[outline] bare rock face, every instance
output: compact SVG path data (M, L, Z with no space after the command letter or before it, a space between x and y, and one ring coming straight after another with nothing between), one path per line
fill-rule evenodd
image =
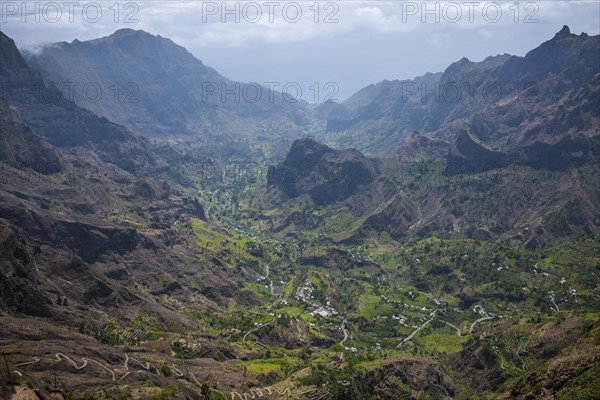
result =
M102 227L79 221L64 220L58 219L53 215L36 207L28 206L28 203L6 193L0 193L1 202L0 207L0 218L5 218L22 227L27 234L41 243L45 243L71 250L75 252L86 262L93 262L107 252L115 252L119 254L123 254L136 248L142 240L134 228L126 228Z
M482 143L469 132L465 129L461 129L457 135L447 156L446 175L454 175L464 173L475 173L494 169L506 166L508 162L508 158L507 154L498 151L494 151Z
M363 396L368 392L375 398L384 399L413 398L411 393L397 387L398 381L416 391L427 394L433 398L446 400L454 398L456 388L452 379L434 364L426 359L416 358L386 363L381 368L367 372L354 381L354 387L347 389L347 394L351 399L354 392Z
M26 126L20 117L17 109L8 105L6 101L0 97L0 136L2 143L0 150L0 161L3 161L17 168L30 169L43 174L51 174L60 171L61 166L58 154L54 148L45 141L30 128Z
M156 158L149 149L148 143L138 135L127 129L78 106L56 88L46 86L40 74L29 66L23 58L12 39L0 32L0 85L8 104L18 109L23 122L46 140L50 144L59 147L85 146L93 151L103 160L130 171L137 170L154 163Z
M360 186L372 182L379 173L379 168L377 162L366 157L356 150L334 150L311 139L302 139L294 142L284 162L276 167L272 167L269 172L268 185L277 187L289 198L294 198L306 192L317 205L330 204L345 199L357 191Z
M381 156L390 154L415 130L451 141L455 138L455 127L464 123L486 145L510 155L512 161L535 163L538 167L556 170L579 164L589 159L590 149L585 138L596 136L599 117L598 98L600 90L597 66L600 62L600 36L573 35L566 26L552 38L522 57L503 55L489 57L481 62L473 62L463 58L449 66L443 73L426 75L405 81L384 81L364 88L337 106L324 104L319 111L327 121L327 132L335 132L335 145L356 148L370 155Z

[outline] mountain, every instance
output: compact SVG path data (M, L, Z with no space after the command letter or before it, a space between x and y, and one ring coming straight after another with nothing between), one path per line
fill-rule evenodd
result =
M386 81L363 89L347 102L313 107L266 104L198 103L196 79L224 79L168 40L139 31L121 30L107 38L46 47L55 59L32 59L33 68L7 36L0 34L0 324L0 398L135 399L238 399L261 398L320 399L549 399L596 398L600 360L600 241L598 77L598 37L575 36L566 28L525 57L496 56L474 64L463 58L441 74L428 74L411 81ZM103 85L114 79L141 77L153 95L130 105L71 101L55 81L66 71L83 80L100 78ZM516 94L454 99L421 90L421 84L451 88L470 79L495 88L525 87ZM286 151L282 161L264 160L265 150ZM298 137L306 128L294 116L309 117L308 131L317 137ZM104 109L111 118L126 118L127 127L96 114ZM341 143L354 143L370 151L339 147ZM328 130L320 129L321 119L329 119Z
M363 185L369 184L379 174L379 167L377 163L363 156L360 152L351 149L343 150L334 150L311 139L301 139L294 142L286 158L283 163L269 170L267 186L280 187L287 198L295 198L302 194L307 193L317 205L329 204L346 199Z
M406 132L393 138L404 142L379 159L368 159L356 150L351 151L355 160L368 160L375 168L346 174L340 182L353 189L344 195L337 182L324 182L318 174L303 173L287 181L282 178L292 164L300 171L313 170L322 154L339 152L314 142L309 147L320 151L305 152L305 142L295 142L284 162L274 169L277 178L269 179L266 198L271 206L279 207L288 199L309 195L314 207L331 207L324 215L340 213L359 219L345 235L336 235L340 241L354 240L358 242L385 234L396 240L435 235L458 234L495 241L507 241L535 248L600 233L599 192L591 177L598 172L600 128L600 74L596 69L600 62L600 36L574 35L565 27L551 39L523 57L497 56L476 64L463 59L452 65L440 76L426 75L429 83L436 82L442 87L456 87L470 81L496 88L503 94L494 99L474 97L470 100L450 101L443 97L428 96L421 101L403 99L405 89L416 83L423 84L425 78L401 82L385 82L367 87L342 104L346 112L346 120L331 119L327 131L342 129L340 136L324 136L327 142L348 143L352 134L362 132L357 138L381 145L388 144L391 136L373 134L385 123L401 124ZM340 156L330 158L329 170L348 170ZM290 213L288 217L277 221L278 230L297 223L296 214ZM330 191L341 194L324 201L316 195L324 196ZM336 115L345 114L333 105L323 105ZM408 117L419 119L409 124ZM274 189L284 196L272 195Z
M386 348L405 349L409 342L414 353L441 360L454 372L450 380L433 369L412 363L408 370L428 372L391 387L399 375L391 372L391 360L374 363L389 366L389 375L369 368L369 355L364 359L365 374L355 374L347 387L336 388L339 398L420 398L461 398L458 381L471 393L464 398L538 399L594 398L597 391L599 328L597 318L587 319L575 310L598 310L600 211L600 144L600 36L572 35L567 27L524 57L496 56L475 64L464 58L437 75L429 74L411 81L386 81L365 88L342 104L322 104L316 112L328 121L326 132L293 143L285 160L270 169L266 185L249 202L263 209L259 224L298 245L296 264L305 283L295 292L310 303L322 301L347 310L354 332L379 352ZM328 181L319 170L343 171L347 160L366 167ZM325 374L344 384L332 369L313 367L313 383L327 385L316 377ZM498 94L469 95L464 83L496 90ZM258 219L254 209L236 212L235 220ZM341 319L345 345L348 337L346 319ZM395 335L398 324L407 328L402 336ZM415 309L424 311L417 319L409 319ZM429 299L435 304L425 308L419 299ZM459 87L460 97L451 98L451 89ZM475 329L482 320L490 323ZM350 146L360 150L338 150ZM418 387L406 387L417 380ZM345 347L345 352L361 351Z
M156 162L156 157L149 149L148 141L127 129L78 106L60 93L54 86L47 86L39 72L29 66L20 53L12 40L0 31L0 83L3 89L2 95L10 106L17 108L21 119L46 141L54 146L66 148L83 147L96 153L98 157L127 170L141 169Z
M340 104L325 104L321 106L318 112L327 119L326 131L318 138L335 147L355 148L373 155L382 155L387 150L397 147L402 141L405 135L424 125L426 121L428 110L428 104L422 101L421 97L409 93L420 93L422 87L432 88L439 83L442 74L433 74L429 73L413 80L395 81L383 81L377 84L367 86Z
M269 136L298 136L298 131L308 123L305 101L289 102L280 93L263 86L231 81L204 64L185 49L169 39L147 33L141 30L121 29L109 36L84 42L77 40L52 44L44 47L39 53L26 53L25 57L30 65L41 72L46 82L57 82L59 87L65 89L67 83L80 85L73 92L73 101L80 106L112 121L131 128L143 134L165 139L171 136L195 136L204 141L213 144L223 141L229 136L238 138L256 133ZM102 94L90 99L94 94L86 96L84 88L93 86L91 93L98 87Z
M61 167L59 157L55 149L45 141L30 128L24 124L19 114L18 109L9 105L4 98L0 97L0 139L2 142L0 149L0 160L18 168L30 169L43 174L51 174L59 171Z
M2 349L13 354L34 349L34 341L58 357L91 357L90 365L96 365L84 379L65 362L52 368L64 381L77 382L78 390L97 391L92 376L101 371L99 378L112 368L106 367L104 357L120 357L119 343L134 345L150 340L160 329L164 332L198 330L199 322L173 305L172 299L191 306L192 313L218 315L230 300L247 305L259 303L258 299L242 282L251 280L248 265L263 259L209 244L235 239L227 231L208 221L196 191L187 191L190 181L177 170L177 152L164 150L159 157L146 139L124 127L84 109L53 91L38 72L27 64L10 38L0 33L0 81L3 91L0 102L0 323ZM39 383L47 371L43 366L38 372L10 376L0 373L0 398L12 398L14 383L39 388L39 396L28 390L25 398L52 397L57 389L41 388ZM198 354L207 359L243 358L243 354L210 338L198 338L202 349ZM195 367L195 373L200 377L221 369L221 363ZM145 348L147 352L170 358L168 354ZM147 357L140 353L131 360Z
M326 143L360 149L368 154L387 155L415 130L451 140L456 135L458 126L467 125L475 135L488 145L508 153L519 153L522 163L535 163L548 168L558 168L589 161L592 144L589 139L596 134L598 119L598 93L599 77L597 69L600 58L598 51L600 36L575 35L565 26L555 37L521 57L505 55L490 57L481 62L472 62L465 58L451 65L441 74L431 74L408 81L385 81L363 89L344 102L328 120L326 133L321 137ZM544 158L539 153L553 153L554 157Z
M324 214L317 222L313 221L305 228L315 228L326 222L328 215L347 218L358 218L353 228L342 234L335 233L336 241L351 241L358 243L369 238L385 234L398 241L403 241L413 237L427 237L431 235L462 235L500 242L505 241L534 248L543 247L581 237L600 233L600 215L597 207L600 195L592 177L598 172L596 164L588 164L566 172L548 174L542 170L525 167L512 167L504 162L504 156L474 146L476 157L467 171L457 172L456 166L448 164L444 157L438 158L430 157L408 162L394 158L370 160L361 155L355 156L355 160L367 160L378 168L361 168L358 173L341 174L339 179L326 180L317 173L290 177L290 170L316 170L313 164L285 162L272 169L273 176L280 176L269 181L270 186L266 191L267 207L288 208L285 203L294 204L306 194L311 202L303 207L306 214L311 207L322 208ZM287 217L279 220L276 230L299 224L296 213L290 212ZM486 163L499 157L493 171L477 169L477 161L487 154ZM328 171L350 171L343 161L332 161L327 166ZM366 171L372 172L367 181L361 179L368 175ZM466 132L462 134L467 140L471 136ZM451 154L459 150L452 146Z
M184 216L205 219L204 211L198 199L171 186L179 175L161 172L162 160L154 153L145 139L125 128L96 115L59 96L55 97L38 72L28 66L10 38L0 32L0 81L4 90L0 99L0 213L2 264L0 279L0 313L15 312L58 319L70 324L80 318L82 312L98 313L102 307L111 307L126 302L152 308L174 323L193 324L152 299L140 289L121 283L129 279L144 280L138 273L179 274L191 266L197 270L201 266L191 254L177 256L178 262L173 261L173 247L180 240L174 232L159 228L170 226L174 219ZM143 216L145 212L152 213L152 221L143 226L130 222L131 215ZM62 288L52 282L59 275L68 286ZM227 285L237 283L226 277L215 280ZM164 287L161 282L152 289L160 292ZM203 273L202 279L209 282L211 273ZM63 304L62 297L69 297L71 305ZM58 296L61 300L58 308L54 298Z

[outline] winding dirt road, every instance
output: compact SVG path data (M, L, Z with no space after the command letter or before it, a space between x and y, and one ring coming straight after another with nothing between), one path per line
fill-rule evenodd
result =
M259 329L264 327L273 323L277 319L273 319L273 320L262 325L257 326L257 327L250 330L243 336L243 338L242 342L245 343L246 339L247 336L251 333L258 330Z
M438 310L435 310L433 313L432 318L426 321L420 326L413 331L409 336L403 339L401 343L398 344L397 348L399 348L405 343L410 340L427 325L434 321L438 321L443 323L455 329L458 337L464 337L473 333L475 327L477 323L495 318L495 316L485 315L471 323L467 334L463 335L461 329L455 325L447 321L435 317Z

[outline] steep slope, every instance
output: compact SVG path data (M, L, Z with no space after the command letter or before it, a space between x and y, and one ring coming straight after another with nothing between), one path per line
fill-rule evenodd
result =
M390 152L389 143L400 144L409 132L416 130L450 140L456 133L456 127L467 124L478 138L491 147L496 147L507 153L522 153L519 158L523 161L554 169L589 161L591 148L590 137L596 136L599 118L598 103L599 76L597 66L600 62L600 36L573 35L566 26L551 39L522 57L504 55L488 58L477 64L464 58L448 67L443 74L429 75L410 81L383 82L363 89L342 104L344 110L338 109L328 122L327 132L322 138L332 144L355 147L371 154L383 155ZM554 152L557 157L542 158L540 152L546 154Z
M145 140L125 129L78 107L73 103L61 98L48 99L32 96L49 90L38 73L27 65L10 39L2 34L0 50L0 77L6 91L0 99L0 159L2 172L0 184L3 268L0 302L3 312L52 317L71 322L81 318L81 307L91 313L102 313L96 306L111 307L125 300L149 306L150 299L137 289L124 286L119 282L138 273L122 266L129 255L133 253L132 265L144 263L146 267L139 271L143 276L154 268L154 273L163 273L169 269L180 272L194 262L188 261L178 265L170 260L170 250L155 237L155 232L142 234L131 226L113 226L107 222L111 213L126 212L143 204L156 204L155 221L160 224L171 220L176 214L203 217L202 207L184 194L152 179L140 179L126 171L115 169L114 164L133 172L145 165L153 166L157 158L149 149ZM156 311L173 321L186 319L158 304ZM55 296L64 297L70 297L70 307L56 307ZM61 276L68 287L61 287L52 281L55 276ZM166 257L154 265L146 252L151 252L157 260ZM144 280L139 274L135 279ZM138 206L132 205L135 198ZM36 300L27 300L34 295Z
M339 148L356 148L368 154L379 156L400 145L406 136L425 125L428 115L428 111L432 100L431 96L421 95L422 89L426 89L430 91L439 84L442 73L433 74L429 73L411 80L395 81L384 81L374 85L367 86L340 104L327 104L321 105L318 111L327 122L325 133L318 137L329 145Z
M270 167L267 185L280 189L287 198L295 198L306 192L316 205L328 205L346 199L355 192L361 190L360 186L370 184L378 174L378 164L373 160L366 158L358 151L349 149L345 150L334 150L311 139L301 139L294 142L284 162L276 167Z
M375 166L354 170L345 165L347 161L333 158L324 166L309 161L316 152L306 155L297 149L306 147L296 142L293 146L287 159L270 172L269 184L263 196L268 207L290 209L283 220L277 217L276 229L280 230L292 225L300 225L308 229L323 229L341 241L355 244L385 234L400 243L414 237L427 237L433 235L457 235L538 248L600 233L600 193L593 177L598 173L597 165L590 163L564 171L550 172L530 167L508 164L506 155L481 147L469 133L464 130L458 144L454 145L417 136L400 149L396 156L380 160L354 161L354 165ZM352 228L342 235L330 219L342 221L349 218L356 221ZM325 167L327 171L347 171L328 181L320 173ZM319 208L320 219L307 218L313 214L311 204ZM398 154L412 154L421 151L415 159L406 158ZM314 144L313 148L337 152L322 145ZM308 204L300 200L307 196L313 201ZM427 149L438 148L437 157ZM459 160L453 164L445 159L449 150L448 160ZM318 160L325 159L324 155L318 155ZM313 172L300 174L305 169Z
M496 397L502 399L579 399L594 398L599 389L597 381L594 377L599 373L598 363L600 359L600 332L597 324L587 323L577 316L568 316L553 323L535 324L529 321L521 325L504 322L479 339L471 340L463 351L450 356L450 361L460 372L461 377L472 387L483 389L494 388L503 394ZM523 373L514 385L509 382L518 374L519 367ZM524 337L528 340L519 342L519 338Z
M42 74L47 81L62 83L71 82L81 86L72 92L75 103L113 121L145 134L157 137L195 135L206 141L218 142L224 140L223 135L248 135L258 132L270 135L294 135L298 128L306 123L306 103L286 101L281 94L263 86L233 82L204 64L185 49L169 39L130 29L122 29L109 36L84 42L75 40L70 43L62 42L47 46L38 54L26 53L27 61ZM89 84L101 88L102 95L90 102L82 88Z
M15 45L13 40L0 32L0 84L3 90L3 96L9 104L18 110L23 121L51 144L59 147L68 148L82 146L94 152L102 159L127 170L141 169L156 162L156 158L150 150L147 141L127 129L80 107L65 97L52 86L47 86L39 73L28 66Z
M27 126L25 125L20 117L17 109L8 105L4 98L0 97L0 141L2 144L0 148L0 160L18 168L31 169L39 173L48 174L54 173L60 171L60 161L57 153L54 148L47 143L43 139Z
M427 94L422 77L413 82L385 82L363 89L342 105L323 105L320 113L345 116L346 120L331 119L328 126L330 132L340 129L334 136L325 136L329 142L346 143L353 136L363 144L374 143L384 146L392 136L403 143L383 158L371 162L378 167L351 192L328 201L314 202L318 206L330 209L319 214L356 220L345 234L336 234L338 240L360 242L383 234L401 242L415 236L456 234L536 248L596 234L600 231L600 195L597 184L600 132L600 36L572 35L566 26L554 37L523 57L497 56L476 64L463 59L452 65L440 76L425 76L441 88L439 92ZM304 174L300 179L287 182L280 178L268 181L289 198L300 198L304 193L315 199L314 193L325 194L326 190L315 174ZM498 95L479 96L465 92L455 100L447 98L449 91L442 88L464 88L478 81L478 86L497 89ZM297 150L304 146L295 142L285 162L278 167L283 172L291 162L307 168L317 150L309 154ZM300 223L295 212L277 222L278 229ZM402 135L381 135L380 127L389 123L402 129ZM310 229L318 229L328 218L311 219ZM329 170L342 169L342 161L333 158ZM271 204L281 204L282 197L270 196ZM409 95L404 92L407 88L420 89ZM350 173L354 179L361 180L361 173ZM311 144L313 149L324 149L323 145ZM289 203L302 208L302 203Z
M498 168L506 167L511 162L509 155L500 151L495 151L484 144L470 132L462 127L459 131L453 141L446 158L447 164L445 170L445 175L454 175L464 173L475 173L492 170Z
M196 313L219 312L230 299L237 298L240 303L258 301L243 285L249 273L245 268L248 260L215 246L209 247L198 239L217 236L227 240L231 237L218 227L205 221L204 208L194 193L184 188L190 183L170 167L162 167L146 140L125 128L78 107L67 99L35 97L50 90L37 72L28 66L10 39L2 34L0 50L0 78L4 91L0 101L0 317L0 346L14 355L29 351L94 357L98 366L103 355L124 354L108 345L137 344L152 337L156 331L173 332L198 329L199 323L176 304L184 304ZM201 349L205 358L237 357L237 353L215 343L209 343ZM41 327L52 335L63 328L85 342L85 347L61 334L48 341ZM1 375L0 397L8 398L10 391L7 376ZM31 382L41 382L51 369L41 368ZM90 369L82 387L94 385L94 367ZM174 167L177 163L176 154L163 153ZM81 384L83 375L76 370L74 387ZM28 328L23 329L23 324L36 326L36 334ZM64 374L71 374L70 365L65 364ZM205 236L193 233L193 226Z

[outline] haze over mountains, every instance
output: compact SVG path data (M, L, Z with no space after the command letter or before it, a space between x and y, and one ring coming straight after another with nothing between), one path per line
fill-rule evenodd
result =
M368 86L340 104L309 105L263 86L256 102L248 85L228 80L167 38L125 28L100 39L51 44L38 53L20 53L11 38L0 32L0 266L1 350L10 354L10 368L18 371L20 390L84 398L234 398L387 399L410 398L564 398L597 393L599 368L600 206L600 36L573 35L567 26L524 57L498 55L477 63L462 58L441 72L403 81L385 81ZM58 371L62 387L51 384L52 371ZM9 397L11 388L5 384L0 395ZM0 375L3 384L14 377Z
M340 207L352 215L358 208L365 221L355 231L361 238L365 231L373 231L399 239L415 232L419 235L477 232L487 238L504 238L535 247L561 241L577 232L584 235L597 234L600 218L597 208L599 193L592 180L598 160L600 113L599 37L573 36L565 26L556 36L522 58L505 56L491 57L479 64L463 59L449 67L444 73L402 82L384 82L364 89L340 105L324 104L330 113L326 131L319 137L338 145L353 145L385 155L377 172L365 173L361 153L353 157L308 141L296 142L270 183L290 199L307 192L315 204L340 202ZM565 171L574 166L591 167L584 178ZM530 177L543 171L554 175L559 182ZM477 187L454 178L462 175L477 179ZM433 186L407 181L416 177L422 180L430 180ZM498 170L509 167L514 172L507 174ZM482 93L494 89L494 95ZM451 99L446 97L454 89ZM343 182L354 181L354 186Z
M326 130L317 137L338 148L351 147L378 156L388 154L416 130L450 141L457 135L459 127L467 127L480 142L499 150L493 161L503 166L510 160L552 168L589 161L593 121L598 116L594 94L599 83L596 69L600 56L596 51L598 37L572 35L566 26L555 37L523 57L503 55L489 58L477 64L462 58L440 74L433 74L407 81L385 81L365 88L341 104L324 104L315 114L320 117L311 123L307 104L302 101L293 102L265 87L260 88L261 96L254 102L257 87L233 82L225 78L170 40L141 31L123 29L108 37L85 42L60 43L45 47L40 53L26 53L27 62L41 73L46 82L56 82L80 106L141 133L155 137L194 135L198 139L219 141L228 135L239 140L240 136L260 135L270 138L296 138L310 131L308 126L321 124L321 118L326 120ZM84 98L86 89L94 95L96 89L90 83L103 88L98 100ZM558 151L557 147L570 149L569 153ZM77 86L73 89L65 88L68 84Z
M414 80L400 81L385 81L365 88L338 106L324 105L324 109L331 108L324 140L336 146L353 147L379 156L396 147L414 131L432 133L441 138L451 139L456 133L456 127L467 125L482 141L508 152L525 152L525 162L538 163L569 163L578 161L567 154L557 157L540 157L536 152L552 152L551 145L564 141L564 145L589 155L589 146L586 139L595 134L592 129L598 117L597 100L594 96L597 91L600 56L597 51L598 37L572 35L565 26L555 37L522 57L504 55L488 58L477 64L464 58L451 65L441 74L429 74Z
M0 83L2 87L2 96L10 103L18 107L22 119L49 143L59 147L70 147L90 144L103 160L129 170L141 167L150 162L153 156L147 147L147 141L129 130L76 105L54 87L47 87L39 72L29 67L10 38L0 32L1 50Z
M261 132L272 137L298 137L302 127L308 124L306 102L291 97L287 100L276 90L278 83L270 88L253 83L240 83L229 80L197 59L186 50L169 39L130 29L121 29L110 36L85 42L75 40L70 43L63 42L44 47L40 53L26 53L27 63L41 72L46 82L71 83L81 86L74 91L73 102L110 120L155 137L195 135L213 141L219 141L229 136L236 138ZM86 99L84 88L89 82L101 86L103 94L97 101ZM90 88L91 97L96 96Z

